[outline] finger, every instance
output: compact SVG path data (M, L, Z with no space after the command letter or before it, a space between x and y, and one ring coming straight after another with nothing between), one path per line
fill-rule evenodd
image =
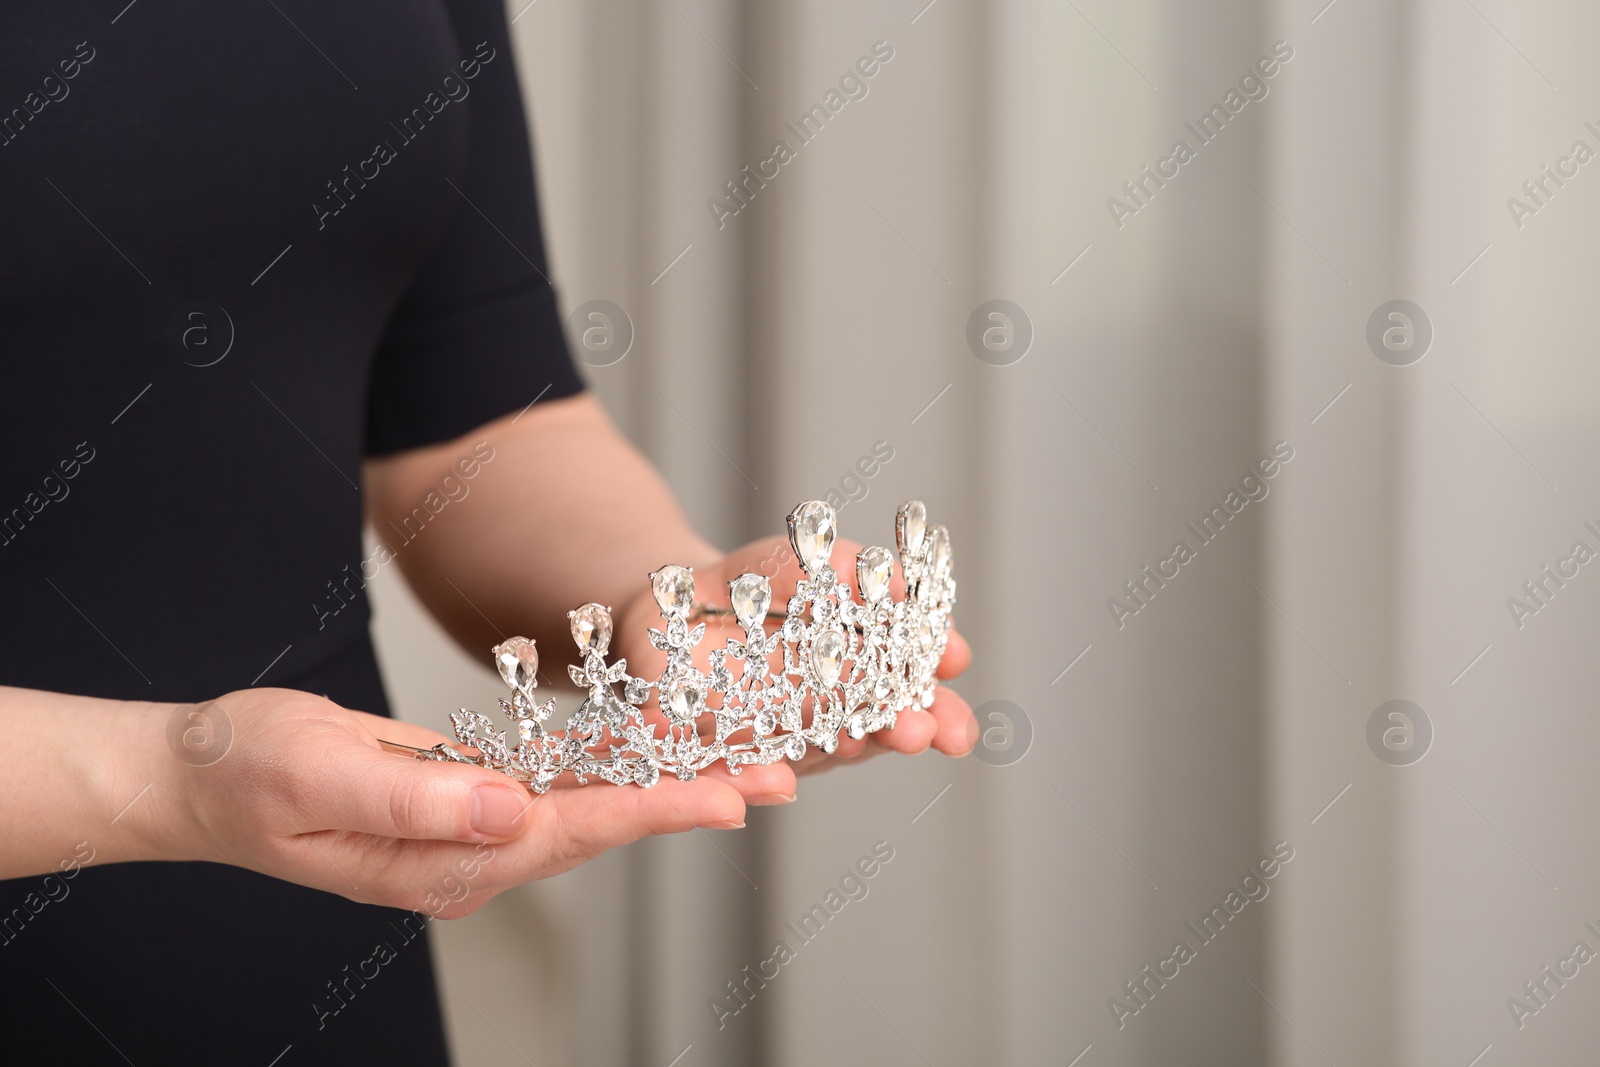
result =
M936 750L951 756L965 756L974 748L978 735L978 724L970 707L960 695L948 687L940 686L937 690L933 705L928 709L937 724L937 731L931 743Z
M332 739L322 748L297 805L314 824L300 830L350 830L388 838L468 842L508 840L522 831L520 818L529 801L529 791L499 773L469 766L423 762L385 752L374 743L351 733L344 744Z
M904 754L916 754L925 750L933 740L938 728L936 720L924 710L913 707L900 711L893 727L876 732L872 736L887 749Z
M791 765L785 761L766 765L743 765L738 775L732 775L721 762L701 772L701 776L709 776L725 782L734 788L749 805L764 806L789 803L797 797L797 785L795 773Z
M857 763L889 751L874 735L854 743L848 749L842 739L838 749L831 755L814 749L795 768L798 775L814 775Z
M946 650L938 666L936 673L940 679L951 679L965 671L970 664L972 657L969 643L953 628L948 635Z
M705 774L688 783L665 778L652 788L610 788L600 785L551 792L533 802L524 818L530 840L544 843L559 869L566 869L612 848L619 847L648 836L686 832L694 828L731 829L744 825L745 802L731 785Z

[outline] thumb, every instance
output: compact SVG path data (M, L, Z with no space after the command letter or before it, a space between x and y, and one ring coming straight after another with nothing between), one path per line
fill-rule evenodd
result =
M334 784L320 799L318 807L322 828L355 831L388 838L451 841L474 843L516 837L526 825L522 817L533 797L528 790L498 773L484 769L403 759L354 738L337 753L337 773L327 777Z

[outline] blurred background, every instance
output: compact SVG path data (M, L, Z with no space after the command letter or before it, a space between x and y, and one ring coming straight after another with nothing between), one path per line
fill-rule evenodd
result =
M642 1064L1471 1065L1589 1063L1600 1044L1600 781L1596 763L1600 553L1600 376L1593 321L1600 212L1600 9L1572 0L1299 0L1256 3L910 0L759 5L717 0L511 0L555 277L590 384L668 478L701 531L727 547L776 531L795 501L839 493L845 537L887 543L895 504L916 496L951 530L973 668L957 683L985 729L973 758L893 758L803 781L799 804L754 812L745 831L649 841L496 900L470 919L436 926L448 1016L461 1063ZM491 708L500 684L424 618L392 567L373 583L381 654L398 710L437 729L456 705ZM808 943L790 931L875 846L893 857ZM772 981L743 984L783 940L796 951Z

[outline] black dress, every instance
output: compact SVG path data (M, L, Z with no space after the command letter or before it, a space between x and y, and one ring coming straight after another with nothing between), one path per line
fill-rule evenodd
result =
M5 4L0 49L0 684L117 698L191 702L252 685L297 687L373 713L386 713L362 589L360 459L453 439L496 417L581 390L546 276L523 111L500 0L272 0L222 4L185 0L109 0L87 4ZM0 883L0 1063L271 1064L444 1063L446 1050L429 946L415 918L220 865L177 863L91 866L44 892L40 877ZM395 552L426 530L431 504L405 530L379 531Z

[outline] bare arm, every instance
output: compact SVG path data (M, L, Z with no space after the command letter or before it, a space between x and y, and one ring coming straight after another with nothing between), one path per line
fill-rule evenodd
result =
M164 706L82 697L0 686L0 734L6 741L0 752L0 775L6 786L0 810L0 878L76 870L77 866L157 857L162 850L159 809L170 802L170 796L139 795L150 782L138 769L159 764L159 753L152 744L164 719Z
M520 415L504 417L452 442L369 461L365 471L369 515L377 535L392 548L405 577L434 616L474 658L485 663L487 650L508 634L534 637L548 665L573 658L575 650L567 633L566 611L590 600L619 608L643 590L647 573L668 562L691 566L709 565L722 555L695 532L657 472L618 430L595 399L587 394L536 405ZM413 514L434 492L436 504L448 491L459 495L423 526ZM470 460L483 452L478 442L486 442L493 455L469 479Z

